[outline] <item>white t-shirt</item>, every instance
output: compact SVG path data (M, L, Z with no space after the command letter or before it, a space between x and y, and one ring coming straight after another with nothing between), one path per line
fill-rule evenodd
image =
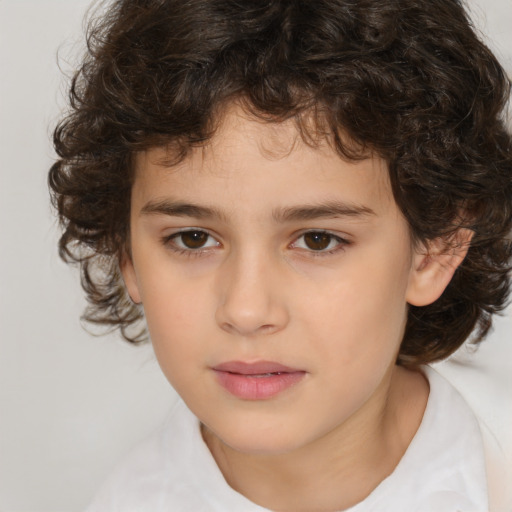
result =
M478 421L464 400L454 388L433 369L426 367L424 371L430 383L429 399L420 427L397 467L365 500L347 510L355 512L489 512L484 449ZM234 490L227 484L202 438L199 422L181 400L173 408L170 418L162 428L130 454L109 479L86 512L259 512L268 510L255 504Z

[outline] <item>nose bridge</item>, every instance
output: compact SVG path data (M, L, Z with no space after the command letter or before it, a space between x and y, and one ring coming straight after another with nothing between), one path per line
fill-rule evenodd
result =
M217 311L217 320L221 328L230 332L246 336L265 333L271 333L281 329L287 322L287 314L286 305L278 283L278 258L270 252L256 246L247 246L233 251L224 262L218 285L220 290Z

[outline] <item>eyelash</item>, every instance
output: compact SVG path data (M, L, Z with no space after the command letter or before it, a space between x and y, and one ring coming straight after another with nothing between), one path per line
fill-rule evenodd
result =
M216 245L205 247L203 246L196 249L192 248L179 247L174 240L178 239L187 233L194 233L205 234L209 238L216 240L214 236L204 229L188 229L179 231L168 236L162 237L162 244L177 254L189 257L197 257L201 256L215 248L221 245L217 240ZM309 234L314 234L327 235L329 238L329 246L333 241L337 242L335 246L328 250L323 249L319 250L310 249L310 248L294 247L309 254L308 255L315 257L323 257L331 255L344 250L347 246L352 245L350 241L337 235L325 230L317 229L319 230L308 230L301 233L289 246L293 248L299 241Z
M337 244L332 248L328 250L316 250L308 248L303 248L297 247L297 249L301 250L308 253L308 256L319 257L324 257L332 255L345 250L345 248L352 243L348 240L327 230L318 229L316 230L308 230L303 232L296 238L292 244L290 244L291 247L296 246L299 240L303 239L306 235L311 234L325 235L329 237L329 246L334 240Z
M187 233L198 233L207 235L208 238L215 239L209 232L203 229L195 229L191 228L193 229L188 229L179 231L168 236L163 237L162 240L163 245L179 255L183 255L189 257L196 257L201 256L216 246L200 247L196 249L191 248L179 247L174 240L178 239ZM221 245L217 241L217 246Z

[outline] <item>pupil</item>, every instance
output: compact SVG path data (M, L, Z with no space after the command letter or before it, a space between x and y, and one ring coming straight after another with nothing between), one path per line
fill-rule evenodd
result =
M316 232L311 233L304 234L304 239L306 244L309 249L316 250L321 250L325 249L329 246L331 239L331 235L324 233Z
M207 233L199 231L187 231L189 232L182 233L181 236L183 244L188 248L193 249L197 249L202 247L206 242L208 237Z

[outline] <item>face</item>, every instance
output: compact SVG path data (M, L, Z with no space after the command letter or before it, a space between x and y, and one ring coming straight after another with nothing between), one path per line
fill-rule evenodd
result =
M393 199L385 162L378 157L347 164L326 144L315 149L303 143L291 122L273 125L250 119L235 107L227 113L213 139L206 146L195 149L178 166L166 166L166 149L153 149L138 155L132 195L131 226L131 259L124 262L123 273L132 299L143 304L156 355L165 375L190 408L215 436L230 447L244 452L275 453L297 449L337 430L386 399L382 389L392 371L403 333L416 260L407 225Z

